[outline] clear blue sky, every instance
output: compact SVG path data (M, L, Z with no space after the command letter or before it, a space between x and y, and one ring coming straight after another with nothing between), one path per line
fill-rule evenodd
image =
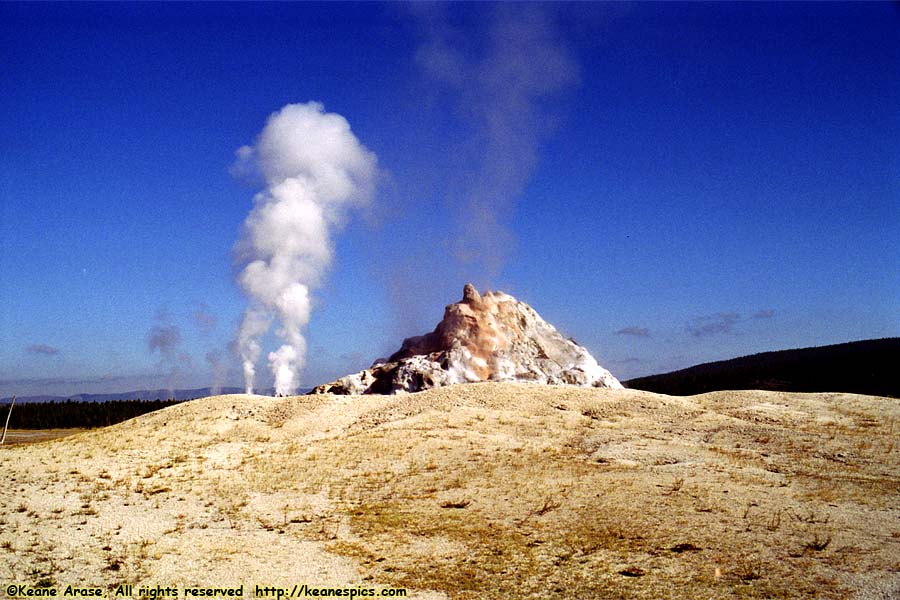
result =
M360 368L399 347L402 337L430 331L467 281L514 294L588 349L621 380L753 352L900 335L900 9L889 3L440 5L364 4L1 4L0 19L0 396L115 391L148 387L242 385L232 343L246 301L235 281L234 245L261 183L232 176L236 149L254 142L270 114L287 104L314 100L346 118L359 140L376 155L383 176L371 205L337 232L334 260L307 329L310 351L301 384L310 386ZM261 363L263 385L272 379Z

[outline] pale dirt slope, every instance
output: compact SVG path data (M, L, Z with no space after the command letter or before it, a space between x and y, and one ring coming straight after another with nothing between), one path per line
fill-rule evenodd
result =
M311 396L277 399L254 396L223 396L194 401L107 428L45 443L0 449L0 581L113 585L123 582L169 585L305 584L408 587L421 598L899 598L900 582L900 401L844 394L722 392L682 399L636 391L485 383L447 387L407 396Z

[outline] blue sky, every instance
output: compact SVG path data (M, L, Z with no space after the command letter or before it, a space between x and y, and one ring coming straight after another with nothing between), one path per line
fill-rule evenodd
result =
M347 119L357 139L376 155L381 175L369 208L355 212L334 238L334 261L315 297L307 335L310 351L300 384L313 385L362 368L398 347L403 337L430 331L467 281L514 294L588 349L620 379L761 351L900 335L900 10L894 4L414 4L2 4L0 18L0 396L243 384L233 343L247 300L236 283L234 248L261 181L234 175L235 151L255 141L269 115L288 104L316 101ZM271 334L263 343L266 352L278 346ZM261 384L272 383L261 363Z

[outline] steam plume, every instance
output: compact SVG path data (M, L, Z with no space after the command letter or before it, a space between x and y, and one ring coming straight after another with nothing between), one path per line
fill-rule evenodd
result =
M238 259L243 266L237 280L250 299L238 336L238 347L242 360L247 392L252 393L256 376L256 365L262 350L259 340L268 330L275 317L280 322L275 332L284 344L267 356L274 376L276 394L288 395L295 392L307 349L303 331L309 320L311 309L310 291L320 285L333 253L332 232L343 224L348 210L366 204L373 190L377 173L377 157L358 141L343 116L325 112L322 103L310 102L306 104L289 104L271 115L253 147L245 146L237 150L236 172L259 171L267 187L254 197L254 207L244 222L242 234L236 248Z
M213 381L211 388L211 395L217 395L221 393L222 386L227 374L228 367L224 361L222 352L218 350L211 350L206 353L205 358L212 371Z
M159 352L160 360L158 364L159 369L169 370L167 385L169 393L173 395L186 370L190 370L192 360L188 352L180 351L181 339L181 332L179 327L169 322L170 317L165 309L161 309L157 314L156 318L158 322L148 332L146 337L148 350L152 354Z
M506 224L514 212L516 203L538 164L540 145L554 130L559 96L579 82L579 66L558 37L554 17L542 7L528 4L520 6L497 5L489 18L483 52L473 52L460 41L465 38L451 24L442 4L416 4L414 10L425 29L425 38L415 57L427 74L455 96L462 113L473 126L479 150L475 170L471 172L457 207L460 231L454 248L457 259L482 271L468 274L493 279L498 275L516 239Z

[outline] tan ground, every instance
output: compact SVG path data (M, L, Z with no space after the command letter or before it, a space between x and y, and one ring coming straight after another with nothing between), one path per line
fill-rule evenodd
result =
M116 426L38 444L0 448L0 582L100 585L108 589L124 581L142 585L311 585L409 588L419 598L819 598L900 599L900 400L851 395L725 392L680 398L627 390L602 390L477 383L394 397L296 397L220 396L178 405Z
M40 429L36 430L20 429L9 429L4 443L7 445L26 444L30 444L55 439L72 435L86 431L86 429L80 428L59 428L55 429Z

